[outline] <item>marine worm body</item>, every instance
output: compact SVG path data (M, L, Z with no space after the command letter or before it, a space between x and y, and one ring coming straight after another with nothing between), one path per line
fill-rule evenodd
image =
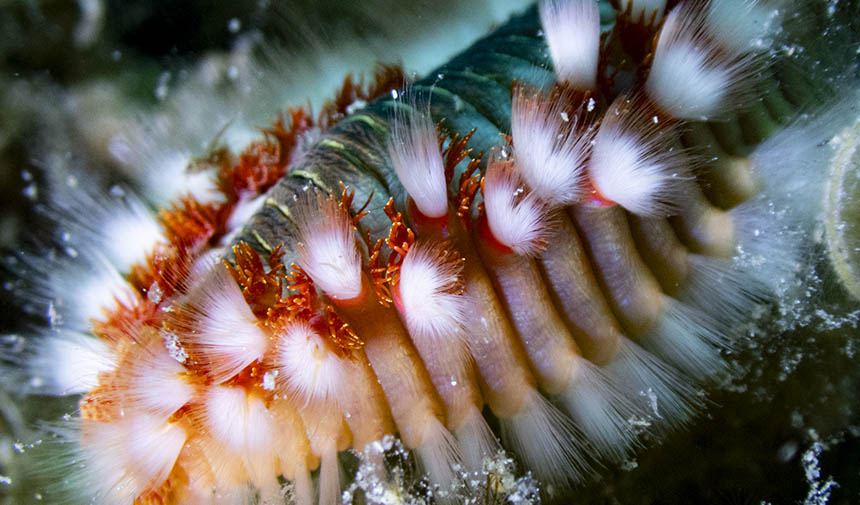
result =
M195 166L210 178L207 193L194 186L151 216L127 193L118 208L95 217L137 231L113 250L103 247L115 238L86 244L95 285L43 271L54 327L37 349L20 356L18 366L43 379L52 394L81 394L79 412L64 431L84 494L98 504L263 503L338 504L348 475L338 454L349 450L372 463L380 483L397 480L374 447L393 435L415 456L417 481L423 478L437 502L456 502L480 491L498 451L505 450L536 477L543 499L563 499L606 466L625 460L643 441L642 426L657 437L690 421L704 405L699 390L729 371L724 359L759 306L778 303L777 294L802 260L799 242L812 219L783 209L782 185L760 179L780 177L780 164L723 141L738 126L752 148L807 105L796 100L799 85L774 77L780 61L767 42L779 32L779 10L768 1L626 1L606 5L587 0L548 0L515 17L426 77L409 83L396 67L382 67L366 90L349 82L315 119L306 109L291 109L240 154L217 147ZM769 22L725 24L732 8ZM83 243L94 234L77 231L75 217L67 224Z

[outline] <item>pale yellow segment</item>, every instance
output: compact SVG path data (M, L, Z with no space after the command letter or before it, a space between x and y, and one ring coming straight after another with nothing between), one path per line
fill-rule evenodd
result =
M585 244L597 276L615 314L621 322L629 337L633 338L643 335L656 325L660 316L662 294L659 284L641 258L638 253L629 228L624 210L617 206L602 207L578 206L571 208L571 214Z
M530 258L512 253L498 253L484 241L479 239L479 251L507 310L518 336L525 348L542 389L550 394L558 394L566 390L571 380L574 363L579 353L573 338L555 309L550 295L543 281L535 261Z
M452 244L465 260L462 273L466 296L465 313L466 328L465 337L480 374L485 398L493 413L499 418L509 418L521 412L529 396L536 387L536 381L529 368L528 359L484 268L470 236L463 227L455 213L449 212L449 221L444 231L434 225L424 226L416 224L417 231L423 237L451 240Z
M599 365L606 365L611 361L617 352L621 335L621 329L599 285L577 232L567 215L562 215L558 221L556 233L549 239L547 247L540 256L540 260L548 286L555 298L561 316L586 358Z
M407 448L414 449L423 444L426 425L431 418L435 418L445 425L445 410L419 355L393 308L386 308L379 304L367 276L363 274L363 299L356 304L338 302L339 311L365 343L364 350L384 392L400 436Z
M665 218L628 215L631 230L640 254L659 282L665 293L673 295L683 288L689 273L689 267L688 251L680 241L669 223Z

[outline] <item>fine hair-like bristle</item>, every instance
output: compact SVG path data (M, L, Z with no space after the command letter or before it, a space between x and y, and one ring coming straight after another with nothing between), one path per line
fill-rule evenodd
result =
M279 371L279 376L286 384L286 388L290 394L298 397L298 403L321 402L339 402L340 394L347 383L346 370L347 364L330 349L322 336L307 323L300 320L293 320L277 333L277 357L275 361L275 369Z
M361 261L350 216L347 209L343 209L333 198L307 196L295 205L293 212L298 230L299 250L298 263L320 288L332 298L346 300L359 296L362 291Z
M669 427L679 427L688 422L703 405L695 388L676 370L635 343L626 338L622 338L620 347L613 361L605 367L606 372L639 395L649 417Z
M561 403L587 437L590 442L602 456L614 461L621 461L628 456L637 443L636 433L633 427L634 418L643 417L643 408L631 398L634 393L600 368L582 357L575 361L574 377L569 387L560 396Z
M159 337L155 342L140 350L140 355L126 363L120 363L120 368L117 372L118 378L117 391L108 394L109 397L113 396L117 402L122 402L131 411L138 410L160 416L167 419L191 400L194 394L194 387L185 378L187 369L168 353Z
M232 377L253 362L262 358L268 347L269 338L256 324L257 320L244 298L237 284L223 265L215 264L200 283L192 288L181 307L170 315L180 342L188 346L190 351L198 353L207 374L217 382L222 382Z
M680 370L691 376L704 381L715 377L726 370L727 364L719 352L724 349L732 349L731 340L726 328L705 313L691 306L687 305L663 294L661 313L656 326L641 337L640 341L645 348Z
M278 456L276 449L278 436L274 417L259 398L249 395L244 388L231 386L209 386L205 392L197 416L200 420L202 430L210 436L210 459L213 467L220 467L225 470L222 480L228 485L236 480L229 468L237 465L245 472L252 483L259 488L267 488L273 484Z
M87 479L97 503L108 504L131 505L139 495L157 488L167 478L179 455L187 438L186 430L177 424L166 422L161 418L141 414L126 417L114 422L83 421L81 427L82 458L87 466Z
M589 152L593 135L585 116L585 105L568 102L574 98L564 91L548 95L522 86L518 86L513 90L511 121L511 129L515 150L516 168L531 190L546 202L555 205L566 205L574 203L582 197L585 174L585 165ZM576 111L569 113L568 108Z
M707 33L704 14L690 2L677 6L669 13L662 27L645 87L646 92L659 108L676 118L693 120L714 118L724 112L729 105L730 98L742 95L745 80L753 67L755 59L744 55L737 56L723 53Z
M33 350L33 354L24 358L24 365L30 376L27 386L36 392L58 395L81 394L97 386L99 374L113 370L116 365L116 359L107 344L102 341L74 331L47 334L39 346ZM4 365L3 370L7 376L13 370L6 370ZM15 356L9 352L9 357Z
M584 436L571 420L533 389L526 399L522 410L512 417L500 420L502 441L521 457L525 465L541 480L558 492L584 480L593 473L588 447Z
M427 474L433 484L438 485L443 490L450 489L458 478L457 472L462 460L454 436L440 423L438 419L432 418L425 425L422 442L420 446L415 449L420 465Z
M533 254L540 250L548 237L551 227L549 208L535 193L529 191L513 168L511 160L497 157L490 161L483 183L484 209L490 230L495 239L518 254Z
M457 338L465 321L463 298L461 294L460 277L462 263L458 257L450 252L449 245L445 243L427 243L423 241L416 241L410 248L400 268L398 290L403 316L412 339L423 338L430 339L439 345L445 345L446 339Z
M446 215L448 208L448 193L437 130L431 119L428 105L419 101L413 102L399 102L393 117L390 135L388 139L387 149L400 183L404 186L421 213L434 219Z
M540 3L540 16L545 38L548 44L556 73L560 82L566 82L573 87L582 90L590 90L596 88L597 80L598 59L600 48L600 20L598 6L596 0L545 0Z
M610 106L596 134L588 167L592 183L601 195L638 215L647 216L670 214L683 196L684 185L690 183L685 153L672 147L675 137L674 128L663 124L655 114L638 98L620 96Z
M471 408L466 421L455 432L456 437L465 468L470 472L476 473L481 471L485 459L493 456L501 449L501 445L489 426L481 411L476 408Z
M689 272L685 284L677 295L678 300L688 303L703 311L726 327L734 327L748 320L751 308L771 300L774 294L768 290L765 284L736 267L730 259L716 258L698 254L688 254Z

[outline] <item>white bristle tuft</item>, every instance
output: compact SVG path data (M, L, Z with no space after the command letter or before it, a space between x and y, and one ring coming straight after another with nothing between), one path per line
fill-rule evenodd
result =
M143 263L158 243L166 243L161 227L152 210L132 191L118 185L111 186L107 191L99 191L98 186L82 184L82 179L86 181L84 173L79 177L72 172L64 181L65 185L60 188L50 206L45 210L46 214L60 224L58 228L60 244L67 251L74 250L78 253L103 255L120 272L127 272L132 265Z
M466 420L455 432L465 468L470 472L479 473L483 467L484 459L494 457L501 448L500 444L478 408L472 408L468 414Z
M548 44L556 73L560 82L566 81L575 88L583 90L596 89L598 62L600 46L600 20L597 2L593 0L545 0L540 3L540 16L545 38Z
M274 448L278 427L275 423L274 417L261 398L253 397L247 397L244 424L245 434L243 457L243 462L251 482L261 490L268 490L275 489L277 485L278 454ZM221 415L232 415L227 412L222 412ZM241 416L241 411L234 413Z
M512 107L511 128L515 149L516 168L534 193L548 203L560 206L574 203L582 197L585 166L593 134L577 122L586 120L578 114L568 118L565 96L555 97L545 96L518 86L514 91Z
M334 442L326 446L322 452L320 459L319 488L319 496L318 505L337 505L341 503L341 483L337 449Z
M679 119L707 119L720 115L731 102L729 98L738 94L744 77L750 74L752 59L748 57L734 57L725 55L709 40L703 14L692 3L679 5L670 12L663 25L645 86L646 92L662 110Z
M662 310L657 325L640 339L642 346L688 375L703 381L714 378L719 374L726 371L727 365L719 350L731 348L731 341L723 326L703 312L665 295L662 298Z
M127 391L121 392L125 396L121 399L126 406L140 408L153 414L167 418L192 399L194 388L183 376L187 371L183 365L171 357L164 348L142 351L139 357L127 364L125 368L121 373L128 376Z
M207 389L204 399L204 410L203 415L210 434L230 451L240 453L245 449L245 437L247 433L248 423L247 414L248 408L247 393L243 388L227 386L212 386Z
M428 476L431 483L440 486L440 490L444 491L450 489L458 478L458 469L461 465L461 459L454 436L446 429L439 420L434 417L427 420L424 430L422 443L414 450L422 469Z
M765 286L747 273L737 268L731 260L695 254L687 254L689 272L682 290L677 294L677 299L698 308L727 327L735 327L750 320L750 310L773 296Z
M413 104L399 104L393 119L391 131L387 146L396 174L421 213L432 218L438 218L446 215L448 208L448 190L446 182L442 157L436 128L431 119L428 105ZM404 112L403 108L410 109Z
M614 461L621 461L628 457L637 442L632 423L634 418L642 417L642 408L630 398L634 393L627 389L599 367L582 358L578 358L575 363L574 377L568 389L559 396L564 407L601 455Z
M115 423L104 423L86 420L82 426L82 446L87 463L91 489L98 498L97 503L131 505L135 498L144 492L157 489L168 477L186 441L187 435L185 430L177 424L167 423L162 419L141 414L124 418Z
M296 205L293 213L298 228L299 250L298 263L312 279L326 294L335 299L348 300L359 296L362 291L362 282L361 259L357 246L352 223L347 209L342 209L334 199L322 197L316 198L310 197Z
M134 199L128 199L128 211L115 213L99 226L102 236L111 238L103 241L106 246L103 250L112 263L122 271L126 271L134 264L145 264L147 256L155 248L156 244L168 242L162 232L161 227L150 210Z
M255 197L245 197L240 199L236 204L226 224L226 232L220 243L225 245L232 244L236 236L240 233L245 225L255 213L259 211L269 197L265 193Z
M593 472L589 459L589 452L584 436L567 416L558 410L535 390L532 389L519 413L509 418L500 419L502 441L521 458L526 468L532 471L537 478L551 487L548 492L565 490L589 477Z
M347 364L332 351L322 336L303 321L296 320L288 324L277 337L277 356L275 366L281 376L285 381L289 392L297 397L297 402L307 404L311 402L338 402L338 393L347 386L346 368Z
M709 32L725 49L738 53L765 50L771 46L770 36L780 23L780 9L773 5L766 5L760 0L709 0L706 21Z
M460 275L462 268L462 263L456 255L451 253L450 247L444 243L429 244L419 240L411 246L400 268L399 283L397 287L402 312L409 332L413 339L430 339L442 346L447 339L458 337L465 319L465 302L461 294Z
M218 190L215 173L212 169L202 170L201 164L194 164L194 155L187 148L188 144L176 146L175 132L163 132L164 124L163 120L153 124L132 124L130 129L118 132L112 137L107 147L110 155L136 179L148 199L160 205L166 205L184 196L189 194L202 203L206 203L224 200L224 195ZM211 141L211 123L206 128L206 142Z
M223 386L210 386L204 394L201 416L204 424L211 437L221 445L223 449L214 448L215 452L226 450L226 453L219 454L218 459L233 460L239 458L252 483L261 488L268 488L272 486L277 467L278 457L276 450L276 427L273 416L261 399L250 395L241 387Z
M551 225L548 206L538 198L536 194L528 191L524 183L513 169L511 161L497 158L491 160L487 169L482 188L484 200L484 209L490 231L497 241L511 249L516 253L524 255L537 253L544 245L550 233Z
M617 353L613 361L603 369L626 387L630 388L640 396L646 407L647 414L659 422L670 427L680 427L690 420L703 405L698 393L679 372L635 343L623 337Z
M807 228L793 218L792 212L771 201L763 193L729 211L734 225L735 249L734 261L737 266L773 293L783 294L794 286L805 258L807 242L811 228Z
M126 421L126 433L125 448L128 452L129 465L135 467L140 476L156 484L163 482L168 476L187 438L185 430L177 424L167 423L161 419L144 415L135 415Z
M106 343L99 339L76 332L65 332L57 334L52 334L45 339L36 350L35 354L28 360L27 367L32 376L29 385L48 394L63 395L83 394L98 385L100 373L113 370L116 365L116 358Z
M269 338L257 324L257 319L247 304L237 284L223 265L215 264L201 283L192 290L183 311L187 311L193 322L190 326L180 317L176 319L175 324L179 330L179 340L184 344L188 344L205 359L208 373L216 382L222 382L234 376L250 364L262 358L268 346Z
M52 259L41 258L33 259L30 266L35 274L33 278L37 285L38 294L50 300L46 314L52 327L57 328L71 329L88 332L92 329L92 320L103 319L105 310L113 310L120 304L132 309L141 301L140 297L109 260L99 253L91 253L79 263L62 264Z
M620 11L623 12L630 8L631 17L635 20L643 19L646 24L651 22L653 15L655 23L659 22L663 15L666 5L666 0L620 0Z
M684 196L684 189L690 181L684 153L672 148L675 136L673 127L664 125L639 102L622 96L615 100L605 115L596 135L588 168L592 183L602 196L620 205L632 213L643 216L669 215Z

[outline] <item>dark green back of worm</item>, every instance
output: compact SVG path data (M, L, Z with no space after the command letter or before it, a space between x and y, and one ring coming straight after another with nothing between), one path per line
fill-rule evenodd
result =
M286 251L285 262L289 263L294 256L294 229L289 218L289 202L307 186L331 193L338 193L340 181L356 192L354 204L360 206L373 194L368 209L371 214L360 222L375 238L387 233L389 222L381 208L393 196L398 208L403 209L406 199L405 190L397 179L385 148L391 118L395 107L405 106L391 95L386 95L343 119L319 139L301 160L290 168L290 173L268 192L266 204L247 224L237 241L246 241L261 253L283 243ZM446 133L464 135L475 128L469 146L475 152L487 152L501 141L500 132L510 132L510 89L514 80L540 85L550 84L555 80L546 45L542 38L537 7L532 7L478 41L448 62L410 85L412 91L429 100L433 122L441 122ZM601 2L601 22L605 31L612 27L614 12L608 3Z
M340 181L355 192L354 206L360 206L370 197L369 214L359 225L374 237L385 235L390 224L381 209L390 197L394 197L396 206L403 211L407 195L395 174L385 147L394 108L405 106L392 95L385 95L343 119L321 137L290 170L289 174L268 192L265 204L249 221L235 241L245 241L263 254L283 243L287 265L295 256L295 231L289 216L289 208L296 195L312 187L328 193L338 193ZM502 141L500 132L509 133L511 108L510 92L513 81L541 86L550 85L555 79L548 50L542 34L537 6L532 6L460 53L448 62L411 84L411 89L429 101L433 120L441 123L446 133L464 135L475 128L469 144L474 153L487 152ZM820 99L803 95L808 89L817 88L796 63L785 58L771 62L766 71L772 81L762 88L777 94L784 106L779 116L757 124L757 129L772 134L774 124L787 122L806 101ZM745 155L760 139L730 139L723 149L732 154ZM612 29L616 13L608 1L600 1L601 28L604 33ZM779 81L786 75L790 77L790 90ZM744 121L744 112L731 120ZM754 116L747 121L759 121Z

